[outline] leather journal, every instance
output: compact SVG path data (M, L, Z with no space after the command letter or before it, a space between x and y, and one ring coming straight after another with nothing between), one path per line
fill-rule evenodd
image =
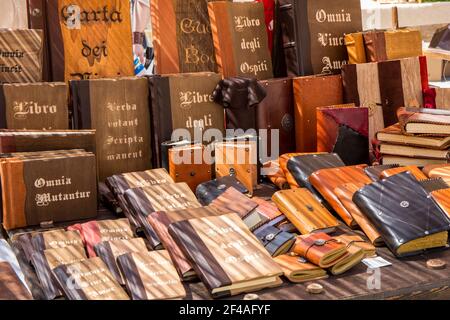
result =
M130 300L125 291L116 281L106 266L100 258L97 257L86 260L56 267L53 272L65 296L70 300Z
M258 207L258 203L254 201L234 188L230 186L227 190L214 200L213 200L209 206L218 211L224 214L228 213L233 212L239 215L243 220Z
M324 76L313 76L293 78L295 109L296 146L296 152L317 152L317 115L316 108L344 104L343 95L342 79L340 75ZM322 88L328 88L324 91Z
M450 151L446 150L435 150L431 149L414 147L410 146L394 145L381 143L379 149L380 153L384 156L394 156L410 158L429 159L431 163L434 160L447 161L450 157Z
M376 181L380 180L380 177L383 171L390 169L393 169L399 167L399 165L397 164L391 164L389 165L377 165L366 167L364 170L365 174L374 181Z
M398 257L418 254L429 248L446 247L450 225L450 219L410 172L404 172L369 185L360 190L354 195L353 200L365 215L370 219L382 236L389 249Z
M47 130L64 130L69 129L68 90L66 83L26 83L6 84L0 84L0 127L8 129Z
M431 136L448 136L450 133L450 111L437 109L427 109L407 108L403 107L398 109L397 115L403 134L408 135Z
M62 229L58 229L56 230L51 230L37 233L32 236L31 241L34 250L39 251L43 251L49 249L63 248L70 246L84 246L84 243L80 233L78 230L67 231Z
M125 285L124 275L120 271L117 262L117 258L123 254L134 252L148 252L144 239L140 238L134 238L132 239L128 239L114 240L102 242L98 244L94 247L97 256L101 258L117 282L122 285Z
M373 257L377 256L376 247L372 244L366 241L360 236L356 234L345 233L334 237L338 240L337 241L347 246L347 250L351 249L351 247L355 247L362 250L365 258L369 257Z
M347 63L348 57L344 39L345 34L353 33L362 30L361 3L357 0L341 0L337 1L313 0L296 1L292 0L280 0L278 10L278 22L281 26L284 52L288 75L299 76L319 74L339 73L342 66Z
M290 188L294 189L295 188L299 188L299 185L296 180L294 176L289 172L288 167L287 167L290 160L295 157L303 155L318 154L320 153L286 153L288 154L284 154L279 157L278 161L280 168L283 172L287 182Z
M0 300L33 300L32 296L18 277L11 265L7 262L0 262Z
M290 250L293 245L295 241L295 235L271 224L272 223L263 224L263 226L253 231L254 234L269 253L272 257L276 257L282 255L286 253Z
M332 233L339 224L338 220L318 201L310 191L304 188L300 188L298 189L287 190L276 192L272 198L273 200L280 210L295 227L299 230L301 234L308 234L316 232Z
M121 255L117 260L121 271L125 278L126 286L130 295L133 300L144 300L181 299L186 296L186 292L175 269L167 251L161 250L150 252L134 252Z
M365 107L357 107L350 105L344 105L332 107L322 107L317 109L317 152L330 152L338 154L346 165L356 165L365 163L369 163L369 109Z
M28 83L39 82L43 80L43 49L44 45L43 38L43 30L21 29L0 29L0 52L3 52L0 56L0 83L15 83L26 82Z
M170 225L169 232L181 249L192 262L194 269L213 297L216 298L240 294L280 285L281 281L279 277L283 272L255 237L236 214L229 214L217 217L210 217L177 222Z
M430 178L441 178L450 185L450 164L446 164L448 165L436 165L426 166L423 170L426 175Z
M96 129L96 151L100 181L104 181L107 177L119 173L141 171L151 168L151 137L148 83L146 79L134 78L121 78L117 79L105 79L72 81L71 84L74 113L74 127L80 129Z
M403 172L410 172L415 178L419 180L423 180L427 179L427 176L416 166L406 166L404 167L398 167L384 170L380 175L380 179L382 179L390 177Z
M164 74L198 72L207 71L216 72L217 68L210 22L208 12L208 6L209 0L192 1L186 0L177 0L173 1L159 0L150 0L151 12L153 43L156 70L158 74Z
M367 61L366 50L364 42L364 36L362 32L357 32L353 33L349 33L345 35L344 39L347 50L349 60L349 64L353 64L366 63Z
M314 281L328 278L327 271L309 262L305 259L295 254L286 254L274 258L274 261L280 266L284 273L284 275L290 282L295 283L300 283L310 281Z
M114 220L106 220L92 221L81 224L77 224L69 227L68 230L75 230L79 231L81 235L90 258L97 256L94 249L96 245L102 242L115 240L128 239L132 239L134 236L128 219L118 219Z
M341 202L335 193L335 189L338 187L348 183L356 183L369 184L373 182L364 172L365 165L361 165L357 166L352 166L336 168L324 169L315 172L310 176L309 180L312 185L322 196L347 225L351 227L356 227L357 224L354 218Z
M54 81L67 81L75 79L84 79L134 76L131 24L130 5L129 0L95 0L87 2L83 0L59 0L46 2L46 10L48 34L48 40L52 65L52 77Z
M208 3L208 8L218 70L225 77L231 77L240 76L254 78L261 80L273 78L272 66L272 62L269 49L265 23L264 7L262 3L240 3L224 1L214 1Z
M195 144L197 144L198 143L190 140L184 139L183 140L179 140L167 141L162 142L159 150L160 154L161 168L165 168L168 172L170 168L169 165L169 153L172 148L179 147L186 147L191 146ZM155 159L154 162L156 161Z
M196 189L195 194L198 200L202 205L206 206L210 204L222 194L229 188L232 187L238 191L244 194L248 194L249 192L247 188L234 176L226 176L209 181L205 182L199 185Z
M184 281L188 281L198 278L193 268L192 264L171 236L168 230L170 225L175 222L222 215L219 212L211 207L199 207L201 208L179 210L175 211L161 211L153 213L146 218L157 234L167 252L174 263L174 266L180 277Z
M152 139L154 162L153 160L154 167L161 167L162 153L160 149L162 143L168 141L174 140L172 136L173 131L179 129L184 129L188 132L181 132L177 137L181 137L189 141L194 141L203 142L203 136L199 133L203 133L209 129L216 129L224 133L224 111L222 107L213 101L212 93L221 79L220 75L216 73L206 72L161 76L154 76L150 78L152 119ZM209 144L212 141L204 141ZM199 138L196 137L200 134Z
M81 152L77 154L64 154L34 158L18 157L3 159L0 164L3 205L3 225L6 230L10 230L23 227L39 225L43 223L65 222L93 218L97 216L97 190L95 157L92 153ZM79 174L80 170L84 174Z

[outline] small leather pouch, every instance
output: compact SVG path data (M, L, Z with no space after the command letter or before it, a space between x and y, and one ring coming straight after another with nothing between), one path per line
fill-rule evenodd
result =
M232 212L236 213L243 219L247 217L251 213L258 207L258 204L232 187L230 187L221 195L210 204L213 209L224 214Z
M280 266L284 273L284 275L290 282L295 283L300 283L308 281L318 280L328 278L327 271L313 264L308 262L305 258L295 255L288 254L284 254L274 258L274 261Z
M303 234L309 234L315 232L332 233L339 224L338 220L319 202L317 200L307 189L303 188L298 189L286 190L275 193L272 199L279 209L296 228Z
M206 206L210 204L214 200L222 194L229 188L232 187L238 191L243 194L248 194L248 189L234 176L224 176L226 177L219 178L206 182L202 183L198 185L195 193L197 198L202 205Z
M322 268L331 268L341 260L349 255L344 244L340 243L335 239L324 233L316 233L309 235L305 235L297 237L295 244L292 250L293 252L306 259L312 263Z
M254 234L264 246L269 253L274 257L287 253L295 242L295 237L293 234L281 231L281 230L273 226L268 225L257 230Z
M410 172L419 180L423 180L427 179L427 177L418 167L414 166L408 166L404 167L399 167L386 170L381 173L380 178L382 179L387 178L400 173L409 171Z
M169 171L170 175L175 182L186 182L194 193L198 185L212 179L213 166L205 162L204 155L204 146L200 144L189 145L189 146L176 147L169 149Z
M397 168L400 166L396 164L391 164L393 165L382 165L370 166L364 169L365 174L371 178L374 182L380 180L380 177L383 171L391 169Z

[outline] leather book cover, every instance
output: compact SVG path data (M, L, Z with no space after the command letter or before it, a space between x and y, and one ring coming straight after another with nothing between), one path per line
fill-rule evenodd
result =
M2 161L0 165L3 205L3 226L7 230L29 226L39 225L44 222L62 222L94 218L97 214L97 187L95 158L94 154L84 154L68 156L63 155L45 158L29 159L12 158Z
M129 300L129 297L124 290L116 281L106 266L100 258L97 257L66 265L62 265L52 270L58 283L68 300Z
M83 246L69 246L51 249L40 252L35 252L32 256L31 262L34 267L46 299L52 300L63 295L61 291L60 291L57 283L54 279L52 272L53 269L61 265L66 265L82 261L88 259Z
M78 230L67 231L62 229L57 230L51 230L42 232L32 235L31 242L34 250L39 251L43 251L49 249L63 248L70 246L84 246L84 243L80 233Z
M335 276L343 274L357 265L365 258L365 253L363 249L355 245L350 245L346 244L346 248L347 254L344 258L341 259L328 270ZM340 239L336 239L336 240L340 242Z
M0 127L5 129L50 130L69 130L68 88L65 83L18 83L16 84L4 84L0 85Z
M299 188L299 184L297 182L295 178L289 171L287 166L290 160L295 157L303 155L318 154L320 153L288 153L280 156L278 160L279 164L279 165L285 176L287 182L292 189Z
M195 271L193 269L192 264L174 240L168 230L171 223L187 220L222 215L219 212L211 207L202 207L200 208L179 210L175 211L161 211L153 213L146 218L157 234L164 247L168 252L180 277L184 281L189 281L197 278Z
M419 254L427 249L445 247L447 243L450 226L450 219L418 181L410 172L404 172L371 184L355 193L353 200L361 210L375 226L382 236L389 249L398 257Z
M257 130L263 129L267 130L267 145L266 149L269 156L278 150L274 148L275 146L271 139L272 130L279 130L279 150L277 154L283 154L295 151L296 147L295 140L295 116L294 109L293 82L291 78L284 78L280 79L275 79L260 81L260 83L266 91L266 97L259 104L256 109L257 123Z
M20 130L0 130L0 153L28 152L32 152L54 150L68 150L78 148L91 152L95 150L95 130L74 130L66 131L28 130L24 131Z
M20 280L14 270L8 262L0 262L0 300L33 300L32 296Z
M303 258L294 254L286 254L274 258L274 261L280 266L284 273L284 275L290 282L295 283L301 283L309 281L314 281L328 278L327 271L307 261Z
M217 65L219 73L223 74L225 78L239 76L253 78L260 80L273 79L272 62L268 42L265 23L264 7L262 3L240 3L224 1L214 1L208 3L208 10L210 19L215 51Z
M284 273L261 245L258 240L247 228L237 214L229 214L221 216L187 220L173 223L169 227L169 232L181 249L192 262L195 271L214 298L236 295L242 293L250 292L265 288L278 286L282 281L278 278Z
M413 158L420 158L437 159L446 160L450 158L450 150L434 150L426 148L421 148L409 146L404 146L392 144L382 143L379 147L380 153L383 155L389 155L406 157Z
M386 170L396 168L400 166L396 164L392 164L390 165L377 165L368 167L364 170L367 176L373 180L374 182L380 180L381 173Z
M224 133L224 111L222 107L213 101L212 93L221 79L221 75L216 73L204 72L162 76L155 76L150 78L152 119L152 140L154 160L154 167L162 167L162 155L161 144L167 141L171 141L173 131L177 129L183 129L187 130L188 137L184 136L182 137L189 141L194 141L203 142L205 137L201 135L197 138L199 133L203 133L209 129L216 129ZM204 141L206 144L212 141Z
M169 171L170 175L175 182L186 182L194 193L198 185L211 180L213 176L213 165L206 162L204 158L205 148L201 143L188 146L176 147L169 149Z
M340 75L334 75L332 76L315 76L294 78L293 83L294 88L295 110L296 146L296 152L317 152L317 141L316 108L344 104L343 95L342 79ZM327 87L327 91L322 89Z
M423 170L424 173L430 178L442 178L446 183L450 184L450 164L445 164L447 165L432 165L426 166Z
M125 285L124 275L120 271L117 262L117 258L122 255L127 253L136 252L148 252L144 239L140 238L134 238L132 239L125 239L106 241L100 243L95 245L94 249L98 257L100 257L108 268L111 273L117 282L121 285Z
M135 252L122 255L118 258L118 264L125 278L127 288L133 300L166 300L181 299L186 296L186 292L175 269L167 251L162 250L151 252Z
M0 259L0 263L7 263L12 270L15 274L18 280L29 294L30 291L26 281L24 273L22 270L16 255L9 243L6 240L0 239L0 253L1 251ZM1 276L5 274L0 271L0 288L2 280ZM20 243L19 243L14 240L12 240L14 244L19 244L19 247L21 247ZM0 289L0 294L8 292Z
M43 30L19 29L0 29L0 83L4 82L9 83L32 82L41 82L43 79Z
M363 32L364 43L366 51L367 62L376 62L387 61L388 59L387 55L386 40L384 31L369 31L364 33Z
M232 187L238 191L244 194L248 194L249 190L234 176L225 176L201 184L196 188L195 194L198 200L202 205L206 206L210 205L212 201L216 199L225 192L228 188Z
M94 247L98 244L102 242L116 240L126 240L134 238L133 232L128 219L124 218L123 219L91 221L81 224L77 224L69 227L68 230L75 230L79 231L81 235L90 258L97 256Z
M367 165L361 165L357 166L352 166L326 169L322 169L313 173L309 178L309 180L312 185L322 196L347 225L353 228L357 226L357 224L354 218L339 199L334 191L338 187L348 183L356 183L369 184L373 182L364 172L364 170Z
M314 234L298 236L292 252L306 259L310 262L322 268L330 268L337 264L340 261L348 256L346 246L340 243L334 238L324 233L316 233Z
M243 194L234 188L232 187L226 189L226 191L214 200L211 202L210 206L214 209L224 214L228 213L233 212L239 215L243 219L247 216L254 210L258 207L258 204L247 196Z
M450 111L437 109L422 109L402 107L397 110L397 115L400 126L404 135L432 136L450 136Z
M416 166L400 166L402 167L397 167L389 169L384 170L380 175L380 179L384 179L398 174L404 172L410 172L416 179L421 180L426 180L428 177Z
M359 249L362 249L366 258L373 257L377 256L376 247L372 244L363 239L362 237L356 234L346 233L334 237L339 241L339 242L344 244L348 247L346 248L348 249L352 247L355 247Z
M344 38L346 34L362 31L362 21L361 4L359 0L340 0L336 1L316 0L303 0L299 1L289 0L280 0L279 11L278 15L279 19L277 23L281 25L284 50L288 76L303 76L317 74L324 74L339 73L342 66L348 63L348 57Z
M356 107L353 105L342 105L344 106L326 107L317 108L317 152L329 152L338 154L343 161L348 166L369 163L369 109L365 107Z
M339 224L338 220L320 203L308 189L302 188L298 189L286 190L275 193L272 199L279 209L295 227L299 230L301 234L308 234L316 232L332 233Z
M71 84L74 113L74 127L80 129L96 129L96 151L100 181L104 181L107 177L120 173L146 170L151 168L151 136L148 81L143 78L120 78L116 79L105 79L72 81Z
M211 0L190 1L192 0L176 0L172 1L160 0L151 0L151 16L156 70L158 74L167 74L197 72L202 72L207 71L216 72L217 68L210 22L208 12L208 4Z
M445 213L450 219L450 188L444 188L446 189L435 190L430 193L432 197L439 206Z
M364 36L362 32L357 32L353 33L346 34L344 38L348 56L349 58L349 64L367 63L366 50L364 40Z
M130 2L126 0L94 0L90 1L78 0L46 0L46 6L48 37L52 67L52 75L53 81L63 81L100 78L134 76L131 24Z

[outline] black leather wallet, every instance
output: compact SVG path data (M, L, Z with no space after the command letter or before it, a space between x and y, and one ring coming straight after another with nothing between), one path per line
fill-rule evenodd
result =
M266 225L254 232L255 235L264 246L269 253L274 257L284 254L288 252L295 242L295 237L293 234L285 232L271 225Z

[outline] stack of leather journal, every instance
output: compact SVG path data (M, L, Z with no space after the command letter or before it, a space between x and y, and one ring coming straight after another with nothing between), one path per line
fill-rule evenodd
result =
M445 110L433 109L400 108L397 113L399 123L378 132L377 138L380 142L380 152L383 158L383 164L396 164L404 166L413 165L421 167L436 164L445 164L449 162L450 154L450 112Z

